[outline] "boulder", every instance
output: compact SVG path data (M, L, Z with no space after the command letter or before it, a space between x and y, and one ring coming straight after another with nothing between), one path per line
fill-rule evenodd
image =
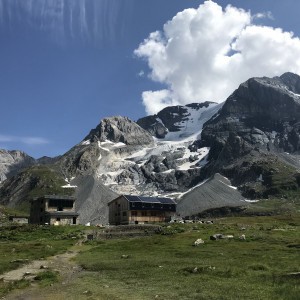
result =
M194 242L194 246L199 246L205 243L204 242L200 237L199 239L198 239Z

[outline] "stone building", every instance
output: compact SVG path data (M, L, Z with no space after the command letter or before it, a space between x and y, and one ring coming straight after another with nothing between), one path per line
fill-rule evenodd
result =
M168 198L154 197L146 197L127 195L122 195L117 198L113 200L108 203L109 209L109 224L114 225L139 224L162 222L169 221L176 213L176 202L172 199Z
M36 198L31 201L30 219L30 223L35 224L43 224L56 225L73 225L77 224L78 215L75 211L75 198L71 196L48 195Z

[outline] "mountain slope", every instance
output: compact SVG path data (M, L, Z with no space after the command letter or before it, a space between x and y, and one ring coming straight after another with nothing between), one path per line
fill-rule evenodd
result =
M29 212L29 202L35 197L49 194L70 195L74 194L74 189L66 187L64 186L68 186L64 178L61 173L51 166L41 165L36 165L21 171L12 177L4 181L0 187L0 204L9 206L10 207L17 207Z
M230 181L226 178L217 173L212 177L195 187L190 191L184 194L179 200L177 207L177 211L182 217L194 215L201 212L211 209L226 207L242 207L247 205L247 203L240 193L237 188L232 186Z
M14 175L20 170L27 167L31 166L35 164L35 159L31 157L25 153L24 152L15 150L11 151L0 149L0 183L4 181L5 179Z
M298 179L300 167L300 93L299 86L300 76L286 72L281 77L269 78L252 78L244 83L227 99L219 113L206 123L202 132L201 139L194 143L195 148L201 148L205 146L210 148L208 159L209 163L203 168L202 179L219 172L232 180L233 184L239 186L247 197L266 197L272 194L281 194L286 191L298 189Z

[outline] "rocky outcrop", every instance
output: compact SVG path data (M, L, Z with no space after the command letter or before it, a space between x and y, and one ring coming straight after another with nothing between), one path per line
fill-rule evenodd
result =
M207 102L201 103L195 103L189 104L185 106L179 106L181 105L167 107L162 110L155 115L151 115L143 118L140 118L137 122L140 126L146 130L152 135L158 138L164 138L168 132L173 132L180 131L185 121L189 120L191 113L189 112L189 108L194 109L192 110L197 111L204 108L208 108L210 104L213 104L213 102Z
M36 163L34 158L31 157L25 153L24 152L15 150L11 151L0 149L0 183L4 181L5 179L14 175L20 170L27 167L34 165Z
M119 142L123 143L127 145L153 145L153 139L151 135L136 123L132 121L128 118L118 116L120 117L115 117L107 118L103 119L98 126L94 129L92 129L88 136L83 140L93 142L98 141L103 142L107 140L117 143Z

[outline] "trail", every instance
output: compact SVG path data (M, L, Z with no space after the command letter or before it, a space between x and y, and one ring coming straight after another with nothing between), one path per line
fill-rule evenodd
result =
M16 281L25 278L32 282L30 287L20 290L14 290L8 295L2 298L4 300L28 300L53 299L53 294L56 294L55 299L66 299L57 297L57 293L59 289L62 289L62 285L67 285L80 275L82 270L80 266L76 265L74 261L70 260L78 254L79 250L72 249L62 254L55 255L44 260L36 260L15 270L10 271L1 275L0 280L9 281ZM47 287L39 287L38 283L34 281L34 278L37 274L47 270L58 271L60 275L60 281Z

